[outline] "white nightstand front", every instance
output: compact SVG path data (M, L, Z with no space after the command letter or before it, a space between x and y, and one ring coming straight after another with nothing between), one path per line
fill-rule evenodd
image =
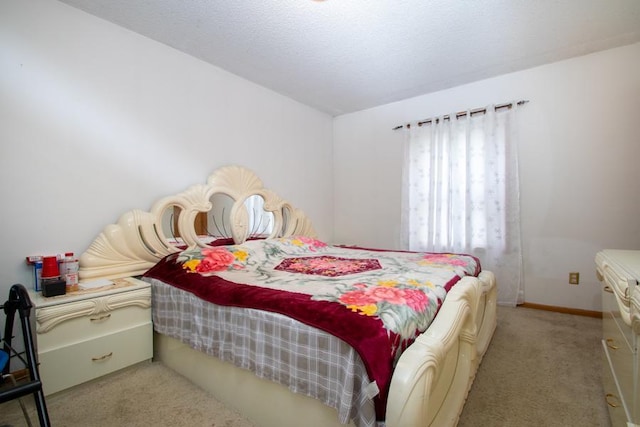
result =
M80 291L61 296L46 298L35 292L30 294L35 308L35 332L40 371L45 394L51 394L145 360L151 359L153 355L153 331L151 317L151 290L149 284L133 278L115 280L117 284L90 291Z

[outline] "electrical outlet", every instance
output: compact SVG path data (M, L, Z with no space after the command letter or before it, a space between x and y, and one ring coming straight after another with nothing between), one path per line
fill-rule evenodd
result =
M579 272L570 272L569 275L569 284L576 285L580 284L579 283Z

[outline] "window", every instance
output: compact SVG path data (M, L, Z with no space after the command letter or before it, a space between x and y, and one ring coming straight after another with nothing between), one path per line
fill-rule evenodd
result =
M490 106L481 113L454 114L429 120L406 130L403 187L402 235L405 247L410 250L440 252L459 252L472 254L478 257L485 268L493 270L505 283L501 284L499 279L498 302L515 305L520 297L521 271L519 189L516 142L516 108L497 108ZM501 287L511 287L501 293Z

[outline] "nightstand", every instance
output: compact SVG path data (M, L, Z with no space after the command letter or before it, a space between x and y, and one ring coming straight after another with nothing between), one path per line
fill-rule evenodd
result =
M93 379L145 360L151 359L153 355L153 332L151 316L151 290L149 284L134 278L114 279L115 284L95 289L78 291L55 297L45 298L38 292L30 292L35 312L35 333L40 372L45 394L50 394Z

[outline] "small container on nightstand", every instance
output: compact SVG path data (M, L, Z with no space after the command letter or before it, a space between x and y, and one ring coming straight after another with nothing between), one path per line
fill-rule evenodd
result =
M64 279L57 278L42 279L41 284L42 291L42 296L46 297L50 297L62 295L66 295L66 283Z

